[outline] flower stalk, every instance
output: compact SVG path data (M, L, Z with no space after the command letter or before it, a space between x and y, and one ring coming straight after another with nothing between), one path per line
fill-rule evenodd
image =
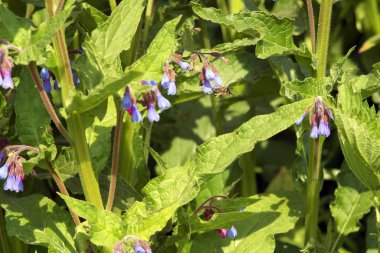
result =
M111 212L116 188L117 177L118 173L118 168L120 149L120 142L123 124L123 121L124 111L119 109L117 115L117 121L114 138L113 147L112 168L110 184L107 203L106 206L106 210Z
M310 40L311 38L312 52L314 54L316 54L316 46L315 29L315 23L314 12L312 2L312 0L307 0L306 3L307 1L308 18L309 24Z
M64 138L70 142L72 142L71 138L70 138L69 134L59 119L59 118L54 109L53 105L52 105L48 96L46 93L38 73L35 63L29 63L29 69L32 75L32 77L36 85L42 101L47 111L57 128Z

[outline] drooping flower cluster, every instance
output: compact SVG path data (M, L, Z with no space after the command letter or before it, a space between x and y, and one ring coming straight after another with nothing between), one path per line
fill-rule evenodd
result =
M224 61L226 63L228 63L228 60L224 58L221 54L215 52L209 53L196 52L191 55L191 68L194 68L194 64L198 58L202 64L202 69L199 75L200 80L199 84L202 88L205 94L209 94L213 93L218 96L220 91L225 90L225 94L230 93L228 88L224 87L222 79L219 74L216 67L208 60L206 56L207 54ZM219 89L221 88L225 88L227 89Z
M161 119L156 109L156 102L159 109L163 111L168 109L171 105L169 101L162 95L159 89L155 80L142 80L141 84L148 86L151 86L151 89L146 92L143 98L143 100L139 101L147 110L147 117L150 122L157 122ZM127 85L121 105L122 109L126 110L131 116L133 122L139 122L143 119L137 107L135 98L131 95L131 88Z
M123 244L127 244L126 246L130 248L132 247L127 243L132 243L132 246L135 253L152 253L152 251L147 242L144 241L136 237L131 235L127 235L120 241L114 245L114 253L123 253L127 252L124 249Z
M296 122L296 125L300 125L305 117L309 114L310 110L314 110L313 111L310 117L310 124L312 128L310 135L311 138L316 139L320 136L329 137L331 133L330 126L330 119L334 120L333 114L326 104L324 102L322 98L323 97L318 96L314 104L308 106L306 110Z
M12 79L12 75L13 61L12 57L8 56L8 50L1 50L0 48L0 71L1 69L0 76L0 86L4 88L5 89L12 89L14 88L14 84Z
M195 210L193 215L194 215L198 214L201 210L204 210L203 215L202 214L203 219L207 221L211 220L211 219L215 213L216 212L221 213L222 211L221 209L215 206L213 206L209 204L213 199L218 198L228 198L225 196L215 196L208 199L204 202ZM236 228L232 225L231 228L227 229L223 228L224 229L216 229L216 231L220 234L220 238L224 239L228 236L229 238L233 239L237 236L237 232Z
M38 149L29 146L21 145L14 145L5 147L0 154L0 165L6 157L8 157L3 165L0 169L0 179L5 179L4 190L8 190L12 191L19 192L24 190L23 181L25 177L23 169L22 163L25 159L19 154L25 151L31 151L38 152Z

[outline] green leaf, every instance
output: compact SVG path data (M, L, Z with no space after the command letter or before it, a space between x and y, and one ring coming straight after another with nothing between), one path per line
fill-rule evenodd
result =
M89 4L84 2L83 4L82 2L82 8L83 8L80 14L79 15L79 21L81 25L88 33L90 33L100 25L106 21L108 17L105 14Z
M69 213L57 205L51 200L41 195L31 195L27 197L19 198L10 197L7 194L0 192L0 206L6 210L6 227L8 235L17 237L21 240L28 244L32 244L41 245L49 248L49 252L77 253L72 237L73 238L75 230L75 226Z
M5 8L3 4L0 4L0 38L6 40L10 42L12 42L18 33L24 33L31 28L31 24L25 19L19 17L6 8Z
M324 78L320 80L316 80L315 78L307 78L302 81L296 80L283 84L280 91L281 95L288 97L290 99L294 99L295 95L299 95L303 98L311 98L309 97L315 98L318 96L325 96L331 92L332 88L331 78Z
M97 50L90 52L95 53L98 60L117 57L122 51L129 49L134 35L140 22L141 16L145 6L145 0L123 0L118 5L109 18L96 29L92 33L91 39L84 44L85 51L88 52L87 47L90 43L92 48Z
M294 22L287 18L279 18L264 12L257 11L249 12L243 12L226 16L223 15L222 11L214 8L205 8L198 4L193 3L193 9L194 13L203 19L222 24L233 28L237 31L252 34L252 31L259 34L260 41L258 43L256 47L256 54L258 58L268 58L269 56L293 53L303 53L294 45L292 37Z
M142 238L147 239L157 231L161 230L165 225L168 219L173 215L177 208L191 201L199 192L199 188L201 184L213 175L222 172L228 166L238 157L243 154L252 150L256 142L265 140L282 131L292 125L313 100L304 100L299 102L284 106L280 108L272 114L257 116L253 118L231 133L222 135L211 139L197 148L196 153L194 158L183 166L169 169L164 175L157 177L152 180L144 187L143 192L145 196L142 202L137 202L125 213L124 220L128 227L128 234L134 234Z
M366 75L362 75L354 78L353 80L349 80L352 86L353 92L356 93L361 94L362 98L364 99L370 96L374 93L380 90L380 63L378 63L373 66L373 69L370 74Z
M347 166L343 166L343 167L338 177L338 187L335 191L335 199L334 203L330 205L330 210L337 226L338 236L337 242L343 236L359 230L359 221L365 214L369 212L372 205L373 194L360 182L350 170L348 170Z
M380 150L380 118L374 108L370 108L367 103L363 103L359 94L354 95L351 89L350 81L339 87L338 108L334 111L335 115L335 122L338 128L338 135L342 150L348 165L361 182L371 190L376 190L380 184L380 153L375 151Z
M111 247L118 241L125 236L125 226L120 217L114 213L100 209L89 203L85 201L79 200L65 195L59 194L61 198L65 201L69 208L70 208L79 216L86 219L89 223L90 227L90 234L91 242L98 246L102 246Z
M244 39L239 39L232 41L234 42L229 42L217 45L211 49L206 49L200 51L202 52L214 52L223 53L232 51L236 51L245 47L250 46L256 45L260 39L261 38L242 38Z
M237 230L237 236L234 240L228 239L221 240L218 233L214 231L199 235L192 239L186 247L188 249L184 252L197 252L201 253L210 251L210 247L215 252L250 252L270 253L274 252L275 246L275 240L274 235L287 232L293 228L302 215L303 206L302 197L297 194L286 194L286 197L277 196L272 194L258 197L251 197L257 201L246 207L242 213L236 213L215 214L212 220L208 222L203 221L202 229L229 228L233 224ZM235 221L229 218L233 214L237 217Z
M16 129L20 142L25 145L29 145L37 147L41 144L47 146L51 145L54 141L54 140L50 133L50 125L51 119L44 106L30 74L27 68L23 68L20 79L20 84L16 90L15 108L16 114Z
M15 57L15 64L27 65L30 61L36 61L38 65L44 64L47 60L47 58L53 58L52 56L47 54L53 54L51 47L48 46L52 41L58 29L65 25L66 20L70 15L74 7L73 5L75 1L71 0L65 4L65 8L56 15L41 24L35 32L31 32L31 31L23 33L12 42L23 50Z
M356 46L351 47L349 50L343 58L341 59L331 67L330 72L331 78L332 76L333 83L337 82L342 76L343 74L343 67L346 62L348 58L352 53L355 50Z
M177 43L175 36L175 28L181 17L179 17L166 23L155 37L145 55L138 60L130 67L125 70L125 76L120 79L111 81L107 83L98 85L86 96L81 93L78 93L73 97L71 102L66 109L67 114L70 114L75 111L81 113L89 110L95 107L112 95L130 83L135 93L141 92L147 90L147 87L143 87L138 81L146 79L148 80L153 79L158 80L162 75L162 68L165 61L175 51Z

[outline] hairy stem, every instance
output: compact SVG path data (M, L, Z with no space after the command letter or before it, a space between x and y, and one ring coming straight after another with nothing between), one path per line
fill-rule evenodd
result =
M50 101L50 100L43 87L43 85L38 73L35 63L29 63L29 69L32 75L32 77L36 85L42 101L47 111L55 125L64 138L70 142L72 141L69 135L69 134L59 119L59 118L55 111L53 106Z
M148 0L148 1L145 12L145 21L144 26L143 43L143 44L144 49L147 42L149 33L149 31L150 27L152 23L153 15L152 17L154 2L154 0Z
M117 5L116 0L109 0L109 4L112 12L113 11L116 9Z
M59 191L64 195L69 196L69 194L63 182L55 170L52 164L49 160L45 159L46 162L48 166L49 171L51 174L53 178L53 179L58 187ZM77 215L69 208L69 211L72 217L75 224L78 225L80 224L80 221Z
M331 22L332 8L333 4L333 0L322 0L321 2L320 9L318 25L317 51L317 58L318 62L317 69L317 79L321 79L326 76L327 60L329 43L329 39Z
M117 117L117 122L115 130L114 140L113 147L112 168L110 184L107 203L106 206L106 210L111 211L112 209L116 187L117 178L118 172L118 166L120 150L120 142L122 130L123 122L124 111L122 110L118 110Z
M228 6L227 5L226 0L217 0L217 4L218 8L222 10L223 15L225 15L225 16L229 14ZM223 25L221 25L221 28L223 40L224 42L228 42L231 41L230 35L229 31L230 32L229 28ZM204 29L201 26L202 30ZM236 1L238 0L234 0Z
M314 13L313 9L312 0L307 0L307 7L308 13L309 29L310 35L312 47L312 53L315 54L316 54L316 46L315 29L315 22Z
M66 0L59 0L59 1L56 8L55 13L57 13L62 10L62 8L64 4L64 1Z
M305 229L305 245L310 241L317 241L318 225L319 196L320 188L320 177L321 173L320 168L321 154L324 138L319 138L311 141L310 147L309 164L308 168L307 187L307 199Z

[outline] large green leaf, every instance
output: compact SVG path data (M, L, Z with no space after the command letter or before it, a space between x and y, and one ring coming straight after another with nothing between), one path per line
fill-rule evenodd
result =
M324 78L320 80L317 80L313 78L306 78L306 79L302 81L296 80L283 84L281 88L281 94L291 99L293 99L295 95L300 95L307 98L312 97L316 98L318 96L323 96L329 94L330 91L331 93L332 87L331 78Z
M70 114L75 111L81 113L89 110L95 107L128 84L132 84L134 92L148 89L140 85L139 81L145 79L149 80L152 79L158 80L162 75L162 68L165 61L175 51L177 43L175 36L175 28L181 17L179 17L166 23L155 37L145 55L138 60L130 67L125 70L125 75L120 79L114 80L97 86L86 96L81 93L78 93L73 97L71 102L66 109L67 113Z
M0 206L6 210L6 227L8 235L17 237L21 240L28 244L35 244L44 246L49 248L49 252L60 253L76 253L73 237L75 232L75 226L69 213L57 205L51 200L41 195L31 195L27 197L19 198L11 197L4 193L0 193Z
M342 150L346 160L350 168L362 183L370 189L375 190L379 187L380 183L380 117L373 108L370 108L368 104L361 101L361 95L352 93L351 83L347 82L339 87L338 107L335 111L335 122L338 128L338 135Z
M46 146L53 143L53 138L48 131L50 126L51 119L42 102L39 94L35 86L30 73L27 68L23 68L20 80L20 84L16 90L15 108L16 112L16 128L19 139L22 144L38 147L41 143Z
M209 252L211 248L213 252L251 252L270 253L274 252L275 246L275 239L273 235L287 232L293 228L298 220L302 215L303 205L301 196L294 194L287 194L286 198L271 194L266 196L252 197L255 202L246 207L243 212L215 214L213 218L209 222L205 221L201 221L200 223L192 224L192 228L203 230L213 230L217 228L230 228L232 224L237 230L237 236L234 240L227 239L220 239L219 234L215 231L211 231L207 233L199 235L193 238L185 248L184 252L200 252L198 253ZM235 215L235 221L233 218Z
M253 36L261 38L257 44L256 49L256 55L260 58L267 58L273 55L278 55L286 53L301 53L301 50L294 45L292 37L294 22L287 18L279 18L264 12L257 11L249 12L243 12L226 16L223 15L222 11L214 8L205 8L198 4L193 3L193 11L200 17L207 20L229 26L235 29L239 32L244 32L250 34L254 32L259 35Z
M281 107L274 113L267 115L256 116L231 133L212 138L208 141L197 148L196 153L194 158L183 166L170 169L163 175L152 180L144 187L143 192L145 196L142 202L137 202L129 209L125 215L124 220L127 225L128 234L134 234L142 238L148 239L151 235L160 230L164 227L168 219L173 215L177 208L189 202L198 194L200 185L211 176L221 172L237 158L242 154L252 150L256 142L265 140L287 128L295 122L312 100L304 100L299 102Z
M337 226L338 236L337 242L343 235L347 235L351 233L359 230L359 221L365 214L369 212L372 205L373 196L372 192L367 189L355 176L345 165L338 177L338 187L335 191L335 202L330 205L331 212Z

